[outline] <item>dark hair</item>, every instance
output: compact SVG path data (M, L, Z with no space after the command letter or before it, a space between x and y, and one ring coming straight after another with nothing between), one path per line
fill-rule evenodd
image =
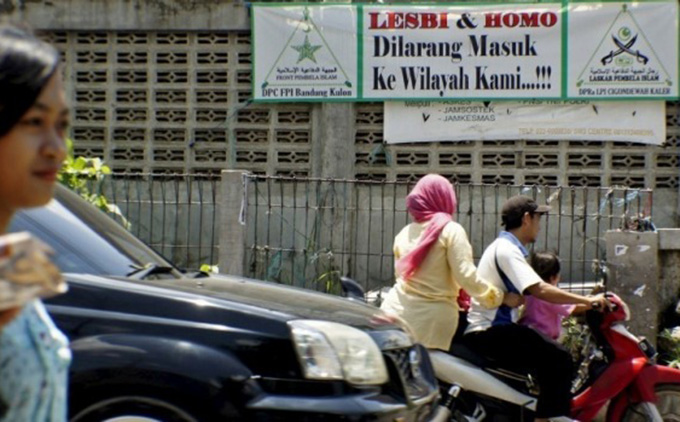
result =
M531 255L530 262L531 266L542 279L547 282L554 276L559 275L561 268L559 257L555 253L548 251L543 251L541 252L536 252Z
M505 231L509 231L519 227L521 227L524 214L514 213L510 215L501 215L502 222L503 228L504 226ZM525 211L529 213L531 217L535 214L531 211Z
M0 25L0 136L7 134L18 121L33 105L44 87L59 65L59 53L50 45L40 40L34 35L28 31L12 25Z
M521 227L523 218L526 212L531 216L547 213L551 210L551 207L546 205L538 205L532 198L522 195L517 195L508 199L504 204L501 211L501 215L502 223L506 231L512 230L516 228Z

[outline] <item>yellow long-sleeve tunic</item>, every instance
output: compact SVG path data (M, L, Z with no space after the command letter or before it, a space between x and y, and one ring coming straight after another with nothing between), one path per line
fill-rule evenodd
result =
M461 287L485 306L491 308L498 307L502 303L503 293L498 289L477 276L477 270L473 262L472 249L463 227L455 222L450 222L445 227L421 264L412 277L407 282L396 273L396 284L386 297L381 308L387 312L397 314L410 326L418 342L429 348L448 350L458 324L458 313L457 296ZM424 223L412 223L403 228L395 238L394 247L395 262L415 248L429 223Z

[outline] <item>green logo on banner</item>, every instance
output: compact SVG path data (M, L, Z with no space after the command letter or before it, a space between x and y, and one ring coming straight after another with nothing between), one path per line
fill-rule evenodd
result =
M347 97L352 95L351 91L347 89L353 86L342 65L313 19L308 8L304 7L301 17L279 53L277 59L268 71L261 88L281 88L282 96L326 96Z
M297 60L297 64L304 60L308 59L316 63L316 58L315 60L314 53L322 47L319 45L312 45L310 44L308 36L305 36L304 44L296 46L292 46L292 48L299 52L299 56Z
M596 49L577 78L576 86L594 95L609 95L607 87L623 86L637 87L635 94L650 95L668 94L672 85L671 78L648 41L643 30L638 23L629 7L625 3L601 39Z

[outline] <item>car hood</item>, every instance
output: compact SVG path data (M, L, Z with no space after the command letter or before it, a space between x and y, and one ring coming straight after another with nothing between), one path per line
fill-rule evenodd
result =
M372 329L385 328L385 323L380 309L361 302L300 288L235 276L223 275L215 275L210 277L194 279L184 279L153 282L154 285L160 285L168 289L201 295L228 302L242 304L275 312L283 319L289 320L298 319L321 319L345 324L364 329Z
M377 331L399 327L404 328L402 323L386 320L381 310L361 302L299 288L234 276L223 275L201 278L191 278L148 280L136 280L125 278L110 278L79 274L67 274L66 278L71 286L70 293L50 299L50 303L89 307L93 305L113 312L124 308L141 315L180 319L195 322L233 321L237 313L249 319L265 319L284 323L296 319L319 319L341 323L365 330Z

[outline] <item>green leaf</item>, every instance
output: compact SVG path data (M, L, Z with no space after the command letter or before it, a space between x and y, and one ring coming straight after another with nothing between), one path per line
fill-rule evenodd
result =
M67 152L67 159L72 159L73 155L73 143L72 139L68 138L65 141Z
M200 270L201 272L210 273L219 273L219 269L217 265L203 264L200 266Z
M72 166L73 169L77 171L81 171L85 169L86 168L88 164L88 160L86 158L82 157L77 157L75 161Z
M73 141L70 139L66 139L67 156L63 163L57 178L59 182L77 193L87 201L95 206L111 215L127 229L131 229L131 224L123 215L119 208L115 204L110 204L106 197L100 193L91 193L89 184L94 183L93 189L98 192L97 184L104 180L104 176L112 174L111 168L104 164L102 158L88 158L80 156L76 157L73 156Z

